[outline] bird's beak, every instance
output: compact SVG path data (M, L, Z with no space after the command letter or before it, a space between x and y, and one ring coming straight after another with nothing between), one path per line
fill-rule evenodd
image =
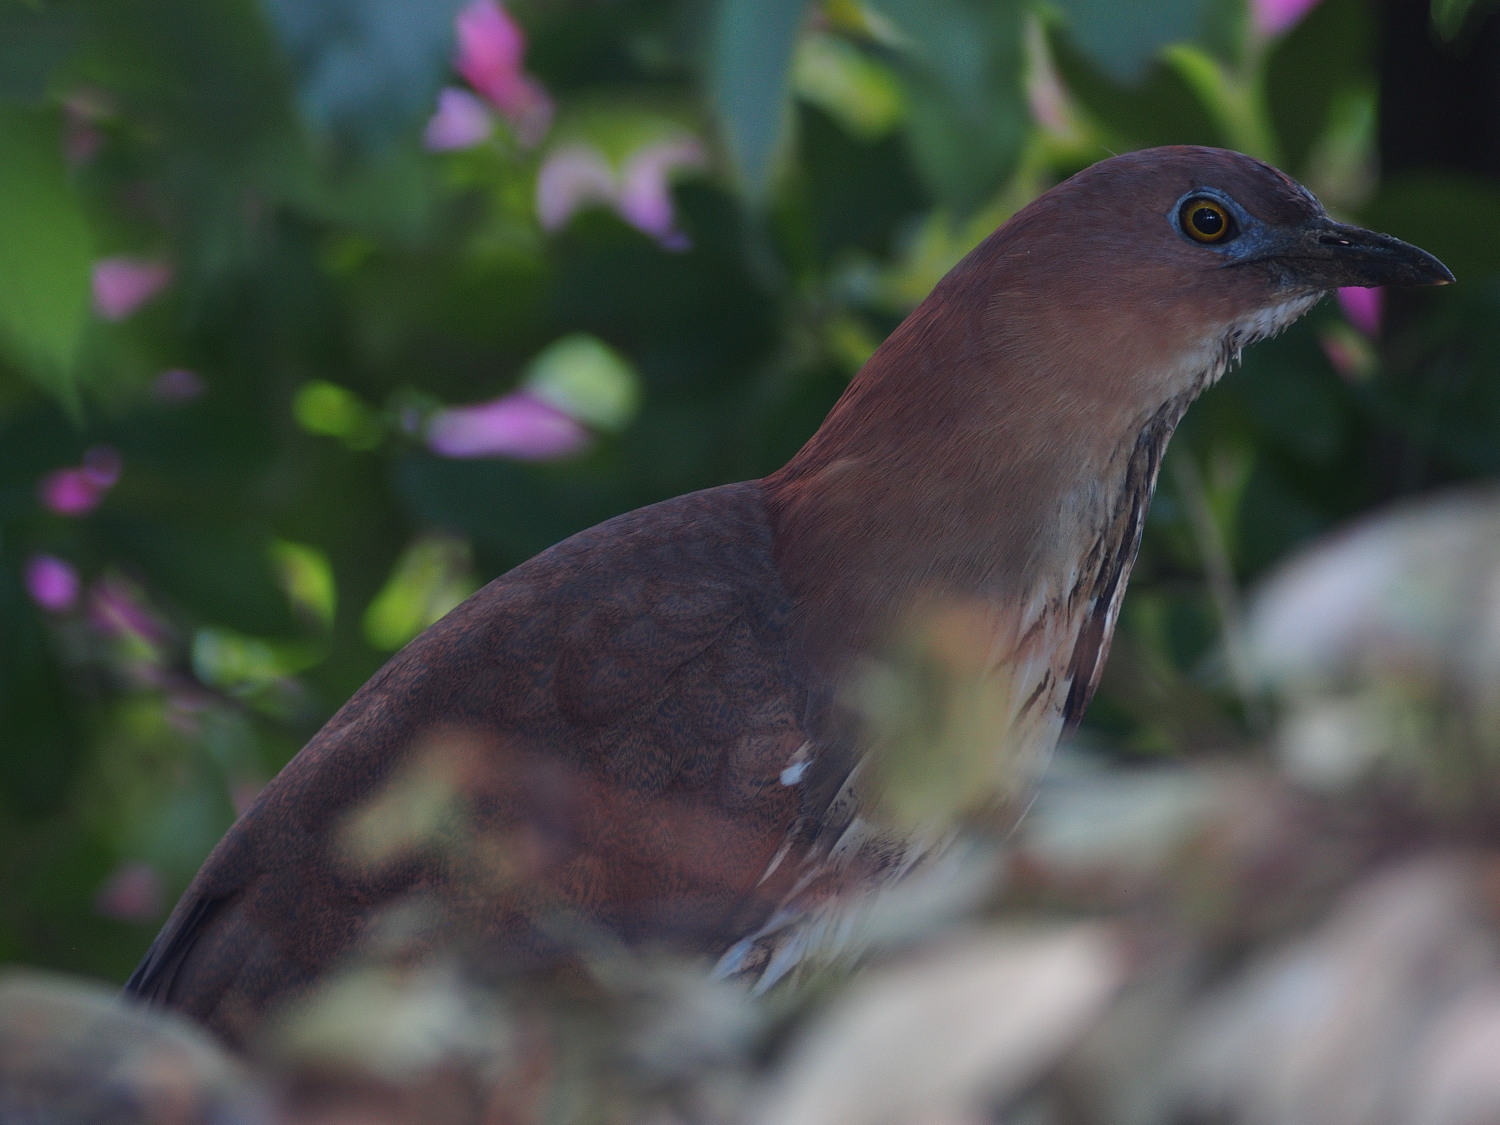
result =
M1274 235L1253 259L1271 262L1285 271L1290 280L1324 290L1348 286L1371 287L1444 285L1456 280L1450 270L1432 254L1391 236L1320 217L1301 226Z

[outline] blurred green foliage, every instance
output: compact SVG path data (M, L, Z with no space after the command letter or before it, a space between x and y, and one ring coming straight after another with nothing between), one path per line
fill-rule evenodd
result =
M773 469L803 442L874 345L975 241L1041 189L1109 153L1159 143L1221 143L1278 161L1341 214L1421 243L1452 265L1462 285L1392 302L1377 334L1361 331L1331 302L1271 344L1193 409L1170 455L1104 690L1088 722L1093 739L1124 754L1233 743L1250 718L1220 639L1238 590L1302 540L1394 495L1500 471L1500 187L1452 168L1379 175L1375 9L1357 0L1326 0L1286 28L1237 0L1022 3L1017 0L635 0L516 0L525 53L490 88L454 68L456 0L0 0L0 957L120 977L241 802L401 643L478 584L580 528L634 506ZM500 400L551 432L552 454L445 456L434 436L446 410ZM436 143L432 118L441 88L463 92L476 136ZM97 263L122 263L137 292L111 291ZM1479 5L1443 3L1443 29L1459 28Z

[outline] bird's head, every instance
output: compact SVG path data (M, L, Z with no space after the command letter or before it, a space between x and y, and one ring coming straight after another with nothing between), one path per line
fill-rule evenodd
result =
M1178 145L1134 152L1097 163L1036 199L979 248L970 278L999 284L987 292L991 338L1023 362L1036 340L1049 340L1057 358L1078 368L1113 370L1129 379L1129 370L1214 378L1239 349L1284 328L1331 290L1346 286L1444 285L1454 277L1433 255L1393 237L1334 221L1310 191L1268 164L1232 151Z

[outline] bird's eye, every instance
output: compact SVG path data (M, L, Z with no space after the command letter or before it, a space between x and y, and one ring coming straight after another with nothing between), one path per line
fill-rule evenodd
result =
M1224 207L1215 200L1199 196L1184 201L1179 214L1181 228L1190 238L1203 243L1216 243L1224 240L1231 231L1231 217Z

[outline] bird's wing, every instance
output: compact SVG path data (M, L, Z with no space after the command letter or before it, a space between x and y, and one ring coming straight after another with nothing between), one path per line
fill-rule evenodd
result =
M803 691L789 665L783 637L786 610L757 484L707 490L628 514L573 537L495 581L403 650L344 707L266 790L210 857L129 984L129 992L190 1011L231 1036L286 990L314 977L362 943L366 921L382 907L419 894L439 903L445 925L498 937L524 956L540 954L569 915L589 915L627 939L648 937L706 950L720 948L771 909L782 888L761 879L797 815L797 795L780 777L806 736L800 723ZM411 825L380 819L403 808L437 800L444 816L431 834L402 842ZM481 870L474 855L496 859Z

